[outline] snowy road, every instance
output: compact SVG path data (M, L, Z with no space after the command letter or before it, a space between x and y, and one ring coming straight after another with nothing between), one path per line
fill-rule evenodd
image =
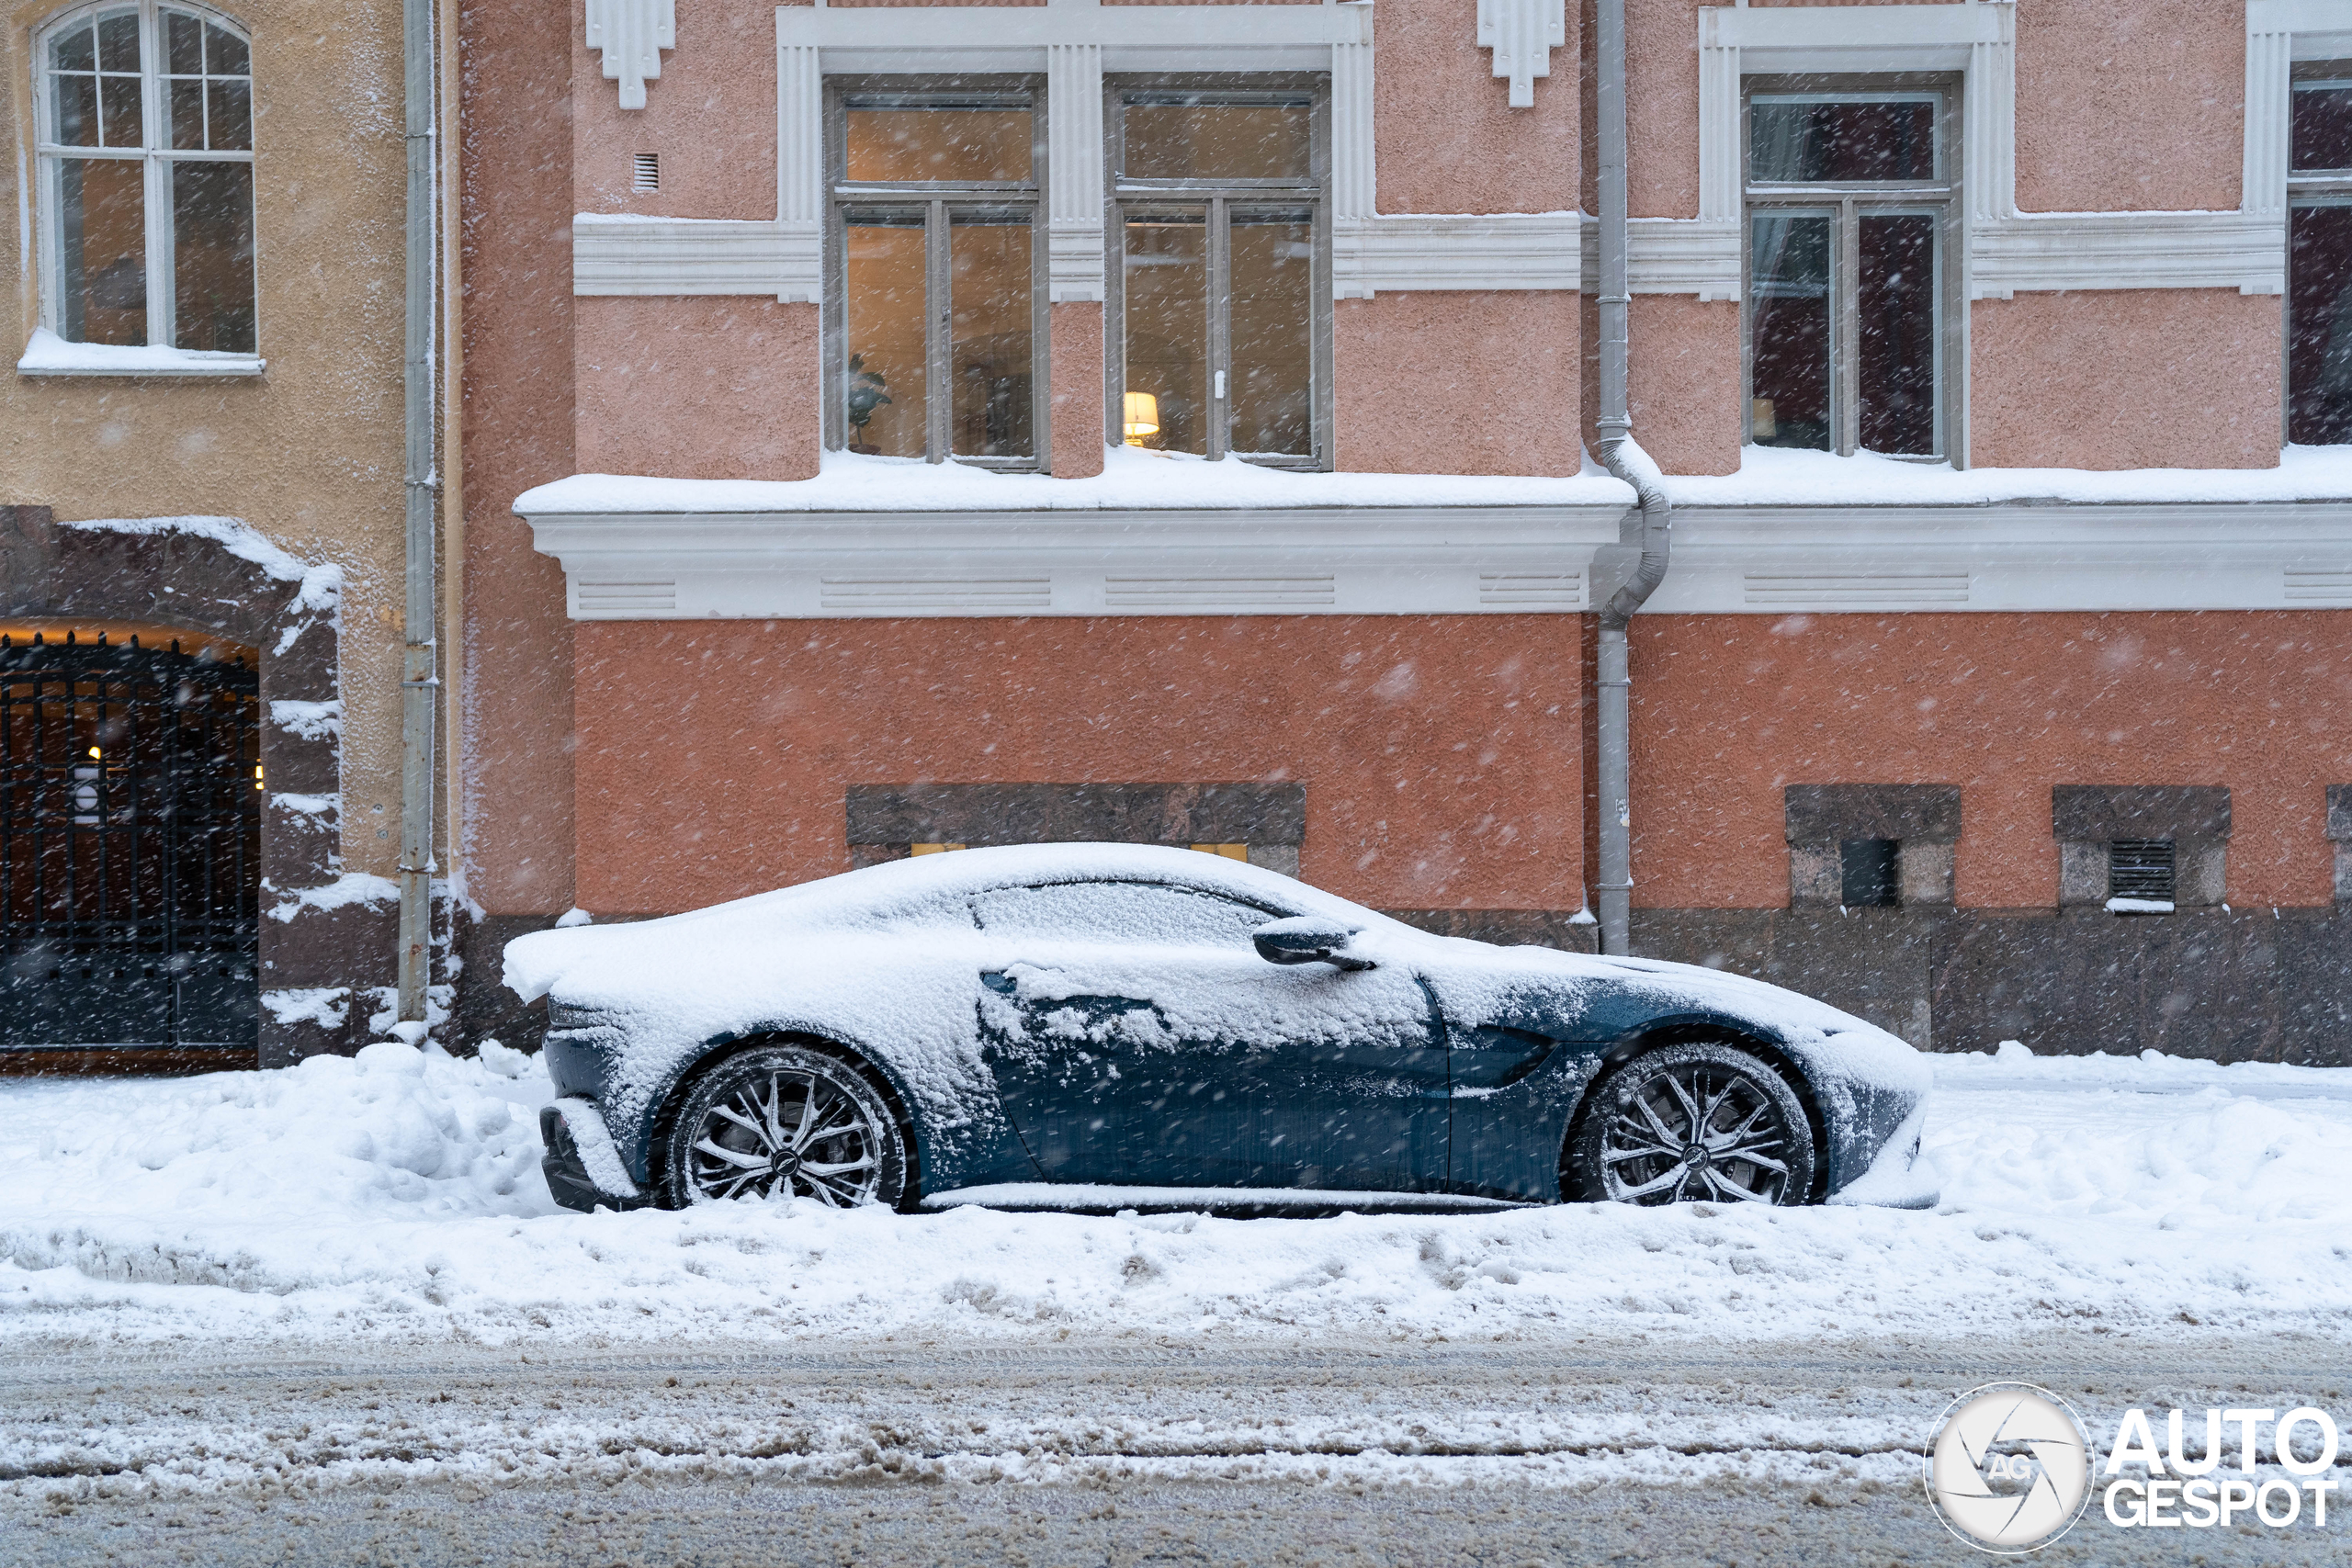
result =
M1917 1483L1925 1436L1951 1392L1991 1377L2031 1376L2065 1393L2097 1429L2130 1402L2269 1405L2348 1386L2340 1345L2063 1339L1979 1349L1878 1340L1704 1350L1564 1337L1556 1345L1137 1345L1113 1348L902 1344L795 1351L737 1344L628 1353L409 1347L352 1358L244 1359L163 1351L16 1364L0 1381L12 1477L0 1506L0 1557L37 1540L41 1562L1770 1562L1970 1560L1929 1516ZM2192 1542L2210 1562L2340 1562L2339 1534L2245 1528ZM2092 1517L2044 1562L2189 1561L2119 1535Z
M1466 1217L1350 1216L1313 1221L956 1213L913 1217L752 1206L585 1217L554 1212L536 1172L536 1066L504 1053L465 1063L390 1047L287 1073L169 1081L0 1084L0 1562L1963 1562L1919 1495L1919 1458L1943 1405L1978 1381L2029 1378L2064 1393L2102 1437L2125 1406L2352 1406L2352 1073L2107 1058L1944 1058L1926 1149L1946 1189L1938 1212L1558 1209ZM2340 1561L2346 1529L2123 1535L2092 1518L2047 1561Z

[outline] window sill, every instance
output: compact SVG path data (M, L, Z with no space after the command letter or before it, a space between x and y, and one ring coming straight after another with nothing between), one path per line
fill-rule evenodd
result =
M258 377L266 370L266 361L261 357L153 347L70 343L43 329L36 332L15 368L21 378L231 378Z

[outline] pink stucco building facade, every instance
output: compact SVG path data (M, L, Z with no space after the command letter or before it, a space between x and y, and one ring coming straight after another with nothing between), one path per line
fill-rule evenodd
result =
M494 943L579 907L601 919L671 912L982 834L990 788L1071 785L1068 837L1118 790L1242 784L1304 802L1241 821L1249 856L1440 930L1576 945L1591 940L1594 612L1630 570L1629 489L1595 469L1592 17L1558 0L1382 0L1332 4L778 6L742 0L492 0L466 13L462 795L455 831L476 922L466 1008L496 1011ZM1673 567L1632 628L1635 948L1803 985L1936 1047L2134 1048L2319 1060L2352 1009L2352 9L2293 0L1714 6L1629 0L1631 396L1634 435L1663 467L1676 511ZM974 792L924 839L861 840L857 800Z

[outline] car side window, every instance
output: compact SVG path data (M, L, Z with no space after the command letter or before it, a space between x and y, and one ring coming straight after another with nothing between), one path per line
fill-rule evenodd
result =
M976 897L974 908L983 930L1099 942L1249 948L1253 930L1281 915L1210 894L1156 885L1116 882L1082 882L992 890Z

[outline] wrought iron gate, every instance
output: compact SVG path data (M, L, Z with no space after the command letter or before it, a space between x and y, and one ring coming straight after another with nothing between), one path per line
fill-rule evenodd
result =
M127 643L80 640L0 639L0 1046L114 1043L254 1048L258 1030L257 943L261 806L257 671L250 660Z

